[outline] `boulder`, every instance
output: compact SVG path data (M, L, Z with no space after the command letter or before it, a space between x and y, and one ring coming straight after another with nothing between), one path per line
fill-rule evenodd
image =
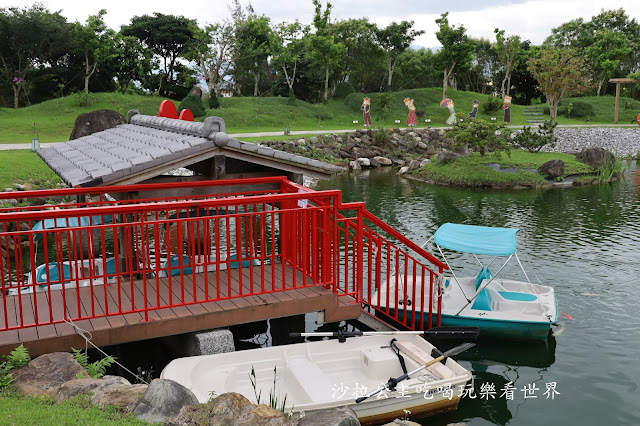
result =
M613 165L615 162L615 156L609 151L599 147L594 148L587 148L583 149L580 153L575 156L577 160L586 164L596 169L603 166L608 160L609 164Z
M59 402L67 400L77 395L91 392L95 394L95 392L104 391L115 387L119 388L123 386L130 385L130 381L118 376L106 376L99 379L90 378L90 377L66 381L57 391L55 397L56 401Z
M436 162L436 164L445 164L450 163L461 157L461 155L453 152L447 151L441 151L438 155Z
M408 170L411 171L419 169L421 166L420 167L420 162L416 160L411 160L408 164Z
M357 158L361 157L366 158L372 158L376 156L375 152L369 149L365 148L354 147L352 150L352 158Z
M348 407L344 406L342 407L324 410L312 413L302 418L298 421L298 426L359 426L360 423L354 411Z
M289 421L283 412L263 404L259 404L257 405L251 405L246 407L235 421L234 425L258 425L281 426L296 424Z
M358 162L356 161L350 161L349 164L349 168L352 170L360 170L361 168Z
M132 385L121 385L101 391L95 391L91 397L91 400L93 404L99 407L113 406L117 407L119 411L128 413L132 411L136 406L145 393L148 387L146 384L134 384Z
M400 175L406 174L409 170L409 167L407 166L402 166L397 174Z
M375 168L381 167L381 164L374 158L373 158L369 160L370 162L370 166L373 167L377 167Z
M189 94L192 95L194 95L200 99L202 99L203 95L203 92L200 86L194 86L191 90Z
M379 156L377 156L373 158L373 159L383 166L390 166L393 164L392 160L389 159L385 157Z
M77 362L72 354L64 352L58 352L40 356L30 361L27 365L12 371L13 379L13 383L23 394L31 396L38 396L48 393L55 394L57 391L65 382L77 379L78 374L82 374L85 377L89 377L87 371Z
M371 162L368 158L360 157L356 159L356 161L359 165L361 167L371 167Z
M148 387L142 399L133 411L137 418L149 422L161 422L175 418L184 406L197 405L198 401L195 395L187 388L171 380L159 379L154 379Z
M542 175L548 179L554 179L563 175L565 170L565 163L561 160L557 159L555 160L551 160L541 165L538 170Z
M73 140L85 136L112 128L125 123L124 117L116 111L103 109L87 113L80 114L76 120L71 134L69 140Z
M212 426L230 426L236 424L236 421L240 416L245 408L252 406L251 402L245 397L238 393L230 392L221 395L203 404L192 406L186 406L182 408L178 416L173 420L173 424L184 425L189 425L202 424L205 419L204 424L208 424Z
M427 164L431 162L430 159L424 159L422 160L421 160L419 164L420 168Z

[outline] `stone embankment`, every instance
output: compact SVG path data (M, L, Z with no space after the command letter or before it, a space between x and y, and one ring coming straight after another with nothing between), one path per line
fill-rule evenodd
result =
M555 148L549 148L544 150L555 152L578 152L586 148L600 147L610 151L617 157L626 157L631 156L637 158L640 154L640 126L633 128L600 128L596 127L576 128L557 128L555 132L558 139Z

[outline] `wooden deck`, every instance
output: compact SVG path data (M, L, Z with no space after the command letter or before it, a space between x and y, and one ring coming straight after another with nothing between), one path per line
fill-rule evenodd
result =
M120 289L114 284L53 291L15 296L0 296L4 298L0 303L0 327L4 328L18 325L21 311L25 323L34 323L37 311L39 322L52 322L64 318L65 300L68 317L77 319L72 323L91 334L91 342L98 346L110 345L203 330L255 321L319 311L325 311L325 321L329 322L358 318L361 307L344 297L340 298L330 289L318 286L281 290L283 280L291 287L295 271L290 267L277 264L185 275L183 293L180 276L140 279L129 281L122 279ZM6 354L22 343L27 347L31 356L85 347L85 341L69 323L63 322L0 332L0 355ZM265 276L265 290L276 290L268 294L244 296L239 294L241 281L244 294L251 294L251 269L253 269L253 292L260 291L261 276ZM149 313L146 322L144 312L113 315L109 312L119 312L118 305L122 306L122 312L145 308L145 300ZM295 277L296 286L303 286L306 278L298 271ZM204 302L206 288L210 298L221 299L214 302ZM182 304L186 306L170 307L171 304ZM80 307L77 298L78 290L80 294ZM81 319L97 315L99 318Z

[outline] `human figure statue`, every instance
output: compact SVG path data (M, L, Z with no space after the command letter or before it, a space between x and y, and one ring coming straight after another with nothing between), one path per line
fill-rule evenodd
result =
M511 102L512 98L510 96L506 95L504 101L504 103L502 107L504 111L504 117L503 121L508 124L510 124L511 116L510 117Z
M416 108L414 104L414 100L409 98L405 98L404 100L404 104L408 107L409 111L409 114L406 122L407 126L416 126L417 124Z
M472 111L469 113L468 118L476 118L477 116L479 104L479 101L476 99L475 98L472 102Z
M365 97L361 106L361 110L363 110L363 114L364 126L371 126L370 104L370 99L369 97Z
M454 103L451 99L447 98L446 98L441 101L440 106L448 108L450 114L447 120L446 119L446 124L451 125L455 124L457 122L456 117L456 115Z

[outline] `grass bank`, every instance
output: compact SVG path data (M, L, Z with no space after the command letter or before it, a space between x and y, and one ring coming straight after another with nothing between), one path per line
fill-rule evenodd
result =
M273 131L283 132L287 126L293 131L299 130L316 131L350 129L363 126L360 105L364 96L372 97L372 113L373 127L405 127L408 111L403 102L404 97L414 98L417 111L425 111L425 118L421 118L418 125L422 127L432 126L437 127L445 126L449 110L438 107L441 99L441 88L425 88L395 92L384 115L380 108L379 94L353 94L344 100L331 100L324 104L310 104L299 99L294 106L288 104L288 99L280 97L242 97L220 98L221 109L206 110L206 115L222 117L226 121L228 133L239 133ZM147 115L156 115L162 98L154 96L126 95L118 93L91 93L88 105L80 106L78 97L74 96L55 99L36 105L18 109L0 108L0 143L30 143L34 133L34 123L41 142L58 142L68 140L77 116L82 113L102 109L112 109L126 116L127 110L136 109ZM480 102L478 117L488 120L495 116L498 123L502 121L502 109L489 114L484 112L483 107L489 96L473 92L449 90L447 96L454 100L459 118L465 118L471 110L473 100L477 98ZM613 124L614 96L580 98L574 99L593 104L594 116L589 117L589 124ZM622 97L619 123L629 123L640 111L640 101ZM525 125L527 117L523 113L523 106L513 104L511 114L513 125ZM585 118L567 118L560 115L558 124L585 124ZM628 102L631 109L625 109ZM426 118L432 121L425 123Z
M57 404L52 397L26 397L5 391L0 396L0 423L7 425L101 425L110 424L142 426L151 424L135 418L133 414L124 414L118 411L113 407L98 408L92 404L88 395L82 395Z
M62 182L61 178L35 153L28 150L9 150L0 152L0 190L3 191L6 187L11 187L16 183L35 182L34 189L56 187L57 184Z
M443 164L430 163L416 171L412 175L422 180L443 184L472 187L495 187L499 188L519 186L528 187L539 187L548 182L537 172L531 172L523 169L536 169L545 162L555 159L562 159L565 163L565 176L576 174L593 173L593 169L586 165L577 161L573 155L547 152L532 153L512 149L510 157L503 153L499 155L490 153L482 156L478 153L473 153L468 157L461 157L451 163ZM508 173L497 171L485 164L496 163L502 168L514 168L519 170L514 173Z

